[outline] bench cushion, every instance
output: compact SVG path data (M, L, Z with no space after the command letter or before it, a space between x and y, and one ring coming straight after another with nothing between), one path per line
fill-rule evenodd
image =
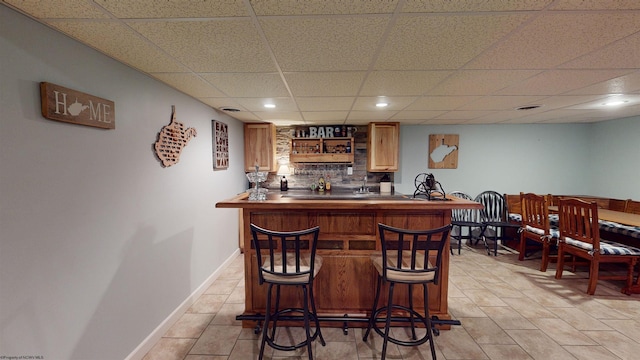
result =
M600 255L636 255L640 256L640 249L622 244L616 242L600 239ZM566 237L564 241L568 244L587 250L591 253L593 252L593 248L592 244Z

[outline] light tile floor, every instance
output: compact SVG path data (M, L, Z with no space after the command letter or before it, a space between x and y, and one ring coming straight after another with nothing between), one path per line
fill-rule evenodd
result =
M542 359L640 359L640 295L628 296L620 293L620 282L599 281L595 296L586 295L587 274L565 272L561 280L554 279L555 267L552 263L546 273L539 272L539 258L519 262L515 253L503 248L497 257L487 256L484 249L465 247L461 255L452 256L450 269L449 308L452 317L461 321L462 325L440 333L435 339L438 359ZM260 337L254 334L252 329L241 327L235 316L244 310L243 258L241 254L149 352L144 360L228 360L257 358ZM373 333L366 344L362 340L362 330L353 328L345 336L340 328L322 328L327 343L325 347L314 341L313 353L315 359L380 359L381 337ZM431 359L428 343L419 347L409 348L389 344L387 359ZM265 359L307 359L306 351L294 352L279 352L267 348Z

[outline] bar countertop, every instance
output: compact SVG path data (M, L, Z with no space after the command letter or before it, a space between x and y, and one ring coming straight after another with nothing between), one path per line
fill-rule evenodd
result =
M414 209L426 210L482 208L482 205L476 202L449 196L445 199L429 200L423 197L413 198L413 196L396 193L391 194L369 193L362 194L352 191L339 190L322 192L306 190L291 190L287 191L269 190L267 194L267 199L263 201L248 201L249 193L245 192L231 198L216 203L216 208L239 208L262 209L271 209L276 205L282 209L306 209L310 208L321 209L360 209L364 208L375 209Z

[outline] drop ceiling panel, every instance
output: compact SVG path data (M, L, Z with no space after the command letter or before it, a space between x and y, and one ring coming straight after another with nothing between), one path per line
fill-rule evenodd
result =
M339 110L346 111L350 110L356 97L296 97L295 100L298 105L299 109L304 112L310 112L327 111L327 109Z
M396 111L386 111L351 111L348 116L347 121L365 120L374 121L384 121L390 119L394 114L395 116Z
M348 116L349 111L331 111L313 112L303 111L302 113L305 121L317 122L321 122L325 123L329 122L333 122L336 124L342 124Z
M462 70L457 72L452 76L436 87L428 92L429 95L449 95L453 96L466 95L486 95L491 94L508 86L519 83L541 72L537 70Z
M156 22L140 21L128 21L127 24L154 43L194 71L199 72L273 72L277 70L257 31L249 19L233 19L229 20L207 21L160 21Z
M49 24L70 36L91 45L95 48L126 64L145 72L186 72L187 68L150 43L120 22L95 21L84 22L53 20Z
M626 0L604 1L567 0L556 0L550 8L556 10L631 10L635 9L636 10L640 9L640 3L636 0Z
M543 103L544 96L487 96L485 97L473 97L477 100L475 100L457 108L459 110L513 110L518 107L527 105Z
M404 120L420 120L431 119L445 113L445 111L415 111L403 110L395 114L391 119L394 121L400 121L404 122Z
M608 80L603 81L590 86L575 90L567 93L572 95L585 94L619 94L635 92L640 90L640 71L636 71L632 73L618 77L614 77Z
M260 23L276 58L283 71L330 71L353 70L366 70L371 62L380 38L388 22L388 17L365 17L285 18L268 18L260 19Z
M462 111L456 110L454 111L449 111L437 116L435 119L454 119L469 120L479 118L487 115L491 113L490 111Z
M247 112L241 111L243 112L234 112L232 113L226 112L227 115L232 116L232 117L244 122L262 122L262 120L252 112Z
M297 72L295 73L285 73L284 75L294 96L356 96L366 74L365 72Z
M303 121L300 112L284 112L278 111L260 112L252 112L263 121L294 121L302 123Z
M427 96L419 98L405 109L408 110L455 110L480 98L477 96Z
M543 111L539 109L533 109L535 110L521 111L514 110L500 111L493 111L483 116L473 119L473 123L480 124L486 123L487 124L492 124L513 121L513 120L521 118L529 113L535 113Z
M263 111L272 112L290 112L297 111L297 107L291 98L285 97L287 98L282 97L280 98L236 98L236 100L240 105L244 107L250 111L257 112L265 112ZM276 109L268 109L263 106L266 104L272 104L276 105Z
M219 97L221 98L213 97L199 97L198 99L203 102L213 107L222 111L223 108L230 108L237 109L243 111L247 111L249 110L243 107L232 98L226 97Z
M404 110L454 110L479 98L476 96L424 96L419 98Z
M624 38L610 45L571 61L560 66L560 68L584 69L590 68L596 69L611 68L626 68L633 69L637 68L640 61L640 33Z
M191 73L159 73L153 75L158 79L193 97L199 98L202 97L224 97L226 96L210 84L196 75Z
M583 110L557 110L553 112L542 112L529 115L521 117L512 121L505 121L505 123L535 123L544 122L555 119L559 122L563 123L568 122L568 118L576 118L581 121L586 117L587 112Z
M250 0L253 9L257 15L279 16L280 15L325 15L329 14L338 15L361 14L380 14L393 12L399 0L373 1L355 1L333 0L325 0L321 1L313 0Z
M628 70L557 70L553 71L546 71L520 83L506 88L497 93L505 95L509 94L518 95L555 95L581 88L615 77L621 76L629 72Z
M577 95L573 96L569 95L561 95L563 96L547 97L536 103L544 105L541 107L545 111L556 109L565 108L575 106L581 104L586 103L597 100L602 98L602 95Z
M232 97L283 97L290 96L282 79L279 74L275 73L200 73L202 77L213 84L224 93Z
M90 2L86 1L54 0L5 0L3 1L37 18L50 19L58 18L69 19L81 18L86 19L105 18L109 18L109 15Z
M376 70L418 70L455 69L459 68L484 51L486 47L493 44L513 30L529 17L529 15L517 14L502 15L479 15L457 16L452 15L422 16L405 15L398 18L382 48L379 59L375 66Z
M157 0L95 0L95 2L109 11L119 18L202 18L225 17L233 17L248 16L247 9L241 1L233 0L200 1L186 0L159 1Z
M565 12L563 13L542 13L537 17L499 44L489 49L467 66L468 68L483 69L504 69L508 68L521 69L542 69L554 67L588 53L640 30L640 13L636 12L598 13L581 13Z
M481 1L475 0L436 1L414 0L406 0L402 12L484 12L489 11L493 12L498 11L535 10L539 10L543 9L554 0L523 0L515 1L493 0L485 0Z
M372 71L368 76L359 95L368 96L393 95L397 96L408 95L421 95L431 89L447 77L451 75L452 71Z
M358 97L353 107L353 110L360 111L394 111L403 109L415 101L417 97ZM385 102L389 105L383 109L377 107L376 104L379 102Z
M579 109L594 110L594 112L601 112L605 114L609 113L621 113L635 106L640 105L640 95L634 94L629 94L627 95L614 95L607 97L595 99L591 101L582 103L567 108L570 109ZM622 102L622 106L617 106L607 105L613 102L613 103Z

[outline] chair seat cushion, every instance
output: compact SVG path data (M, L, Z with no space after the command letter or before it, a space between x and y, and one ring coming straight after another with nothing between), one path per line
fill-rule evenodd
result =
M391 281L419 283L422 282L430 282L434 280L435 272L422 269L422 264L424 264L424 257L418 253L417 258L417 269L410 272L388 269L387 274L387 280ZM382 254L376 254L371 256L371 259L375 268L382 277L384 273L383 268L383 259ZM399 268L396 263L397 257L397 251L387 251L387 267ZM411 255L410 251L403 251L403 262L401 268L404 270L411 270L411 267L409 263L404 263L405 259L411 259ZM430 268L432 267L430 260L428 263Z
M274 256L274 269L272 274L271 269L271 265L268 259L264 262L262 269L262 275L265 281L277 283L298 283L302 284L310 282L312 278L310 276L310 254L305 254L301 256L300 263L300 272L296 274L295 259L292 255L287 257L287 265L286 267L287 273L283 273L282 256L278 254ZM322 265L323 260L321 256L317 255L316 254L314 262L314 272L313 277L316 276Z
M531 225L526 225L524 230L538 235L543 236L545 235L545 231L543 229L535 227L529 226ZM559 237L559 230L558 228L554 226L550 226L550 234L551 238L556 239L560 238Z
M616 242L600 239L600 255L640 255L640 249L622 244ZM593 253L593 247L591 243L584 242L567 237L566 236L564 241L568 244L588 251Z

